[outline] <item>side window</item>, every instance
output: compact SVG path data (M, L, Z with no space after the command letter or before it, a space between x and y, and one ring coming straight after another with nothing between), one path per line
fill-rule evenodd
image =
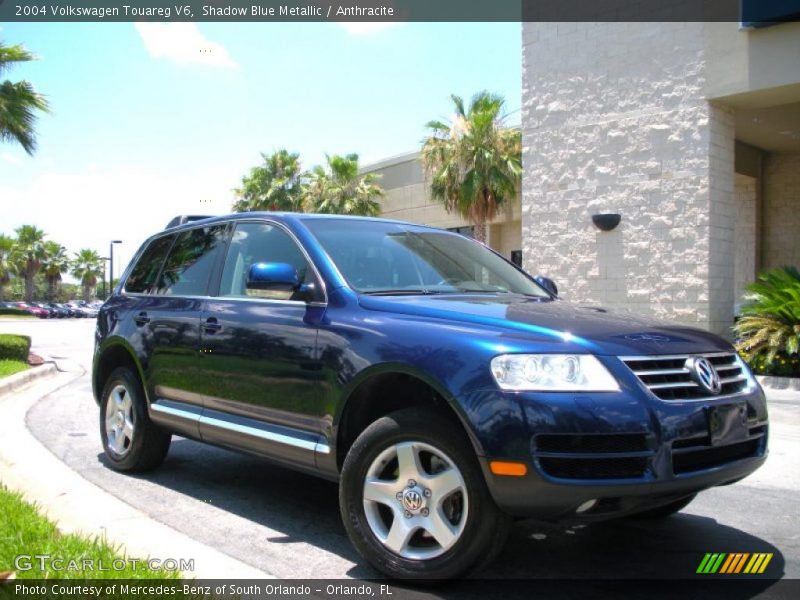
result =
M224 246L225 238L225 225L191 229L179 234L171 250L157 287L157 293L164 295L188 295L199 296L206 295L210 276L220 252Z
M154 284L174 237L170 235L153 240L144 251L136 264L132 270L125 284L125 291L131 293L148 293Z
M246 289L246 279L250 266L259 262L271 262L288 263L297 270L300 280L305 283L316 283L314 274L301 250L289 235L278 227L264 223L240 223L235 227L223 269L219 295L230 297L258 297L283 300L291 299L292 294L285 292Z

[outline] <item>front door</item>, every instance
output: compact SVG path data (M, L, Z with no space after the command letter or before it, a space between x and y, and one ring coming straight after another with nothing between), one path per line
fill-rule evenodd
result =
M210 382L205 394L203 415L200 421L200 432L204 441L263 454L276 459L314 466L316 452L328 450L322 435L322 418L326 413L321 394L321 369L316 350L317 325L325 309L318 277L306 256L292 236L278 224L264 221L238 222L233 232L222 270L218 294L207 302L201 320L201 362ZM250 265L259 262L288 263L296 269L302 281L314 285L320 296L309 301L297 298L293 293L246 289L246 278Z

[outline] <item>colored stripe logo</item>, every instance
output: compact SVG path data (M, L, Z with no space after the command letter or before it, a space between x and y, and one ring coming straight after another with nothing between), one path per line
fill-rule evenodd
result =
M696 573L701 574L760 574L764 573L773 556L773 553L706 553L704 557L697 568Z

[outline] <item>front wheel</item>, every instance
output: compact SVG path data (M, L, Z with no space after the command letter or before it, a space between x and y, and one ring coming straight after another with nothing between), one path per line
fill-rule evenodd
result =
M473 450L468 442L451 420L417 410L404 410L393 413L374 422L360 435L351 448L343 465L340 492L340 508L349 537L362 556L376 568L390 577L425 580L446 579L456 577L486 562L501 548L508 530L509 519L497 508L489 494Z

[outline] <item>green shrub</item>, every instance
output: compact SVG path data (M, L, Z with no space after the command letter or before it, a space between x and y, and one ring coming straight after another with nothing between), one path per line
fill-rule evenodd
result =
M31 338L27 336L10 334L0 334L0 359L10 359L14 360L27 361L31 343Z
M742 316L732 328L737 336L736 348L749 363L759 357L763 357L764 367L771 368L779 354L790 358L800 353L800 273L795 267L785 267L764 272L759 275L756 282L746 287L749 304L742 309Z
M26 316L30 316L30 313L22 309L16 308L9 308L5 307L0 309L0 315L9 315Z
M754 373L758 375L767 375L787 377L800 377L800 357L790 357L785 354L779 353L775 357L770 365L766 365L766 356L763 354L755 356L747 361Z

